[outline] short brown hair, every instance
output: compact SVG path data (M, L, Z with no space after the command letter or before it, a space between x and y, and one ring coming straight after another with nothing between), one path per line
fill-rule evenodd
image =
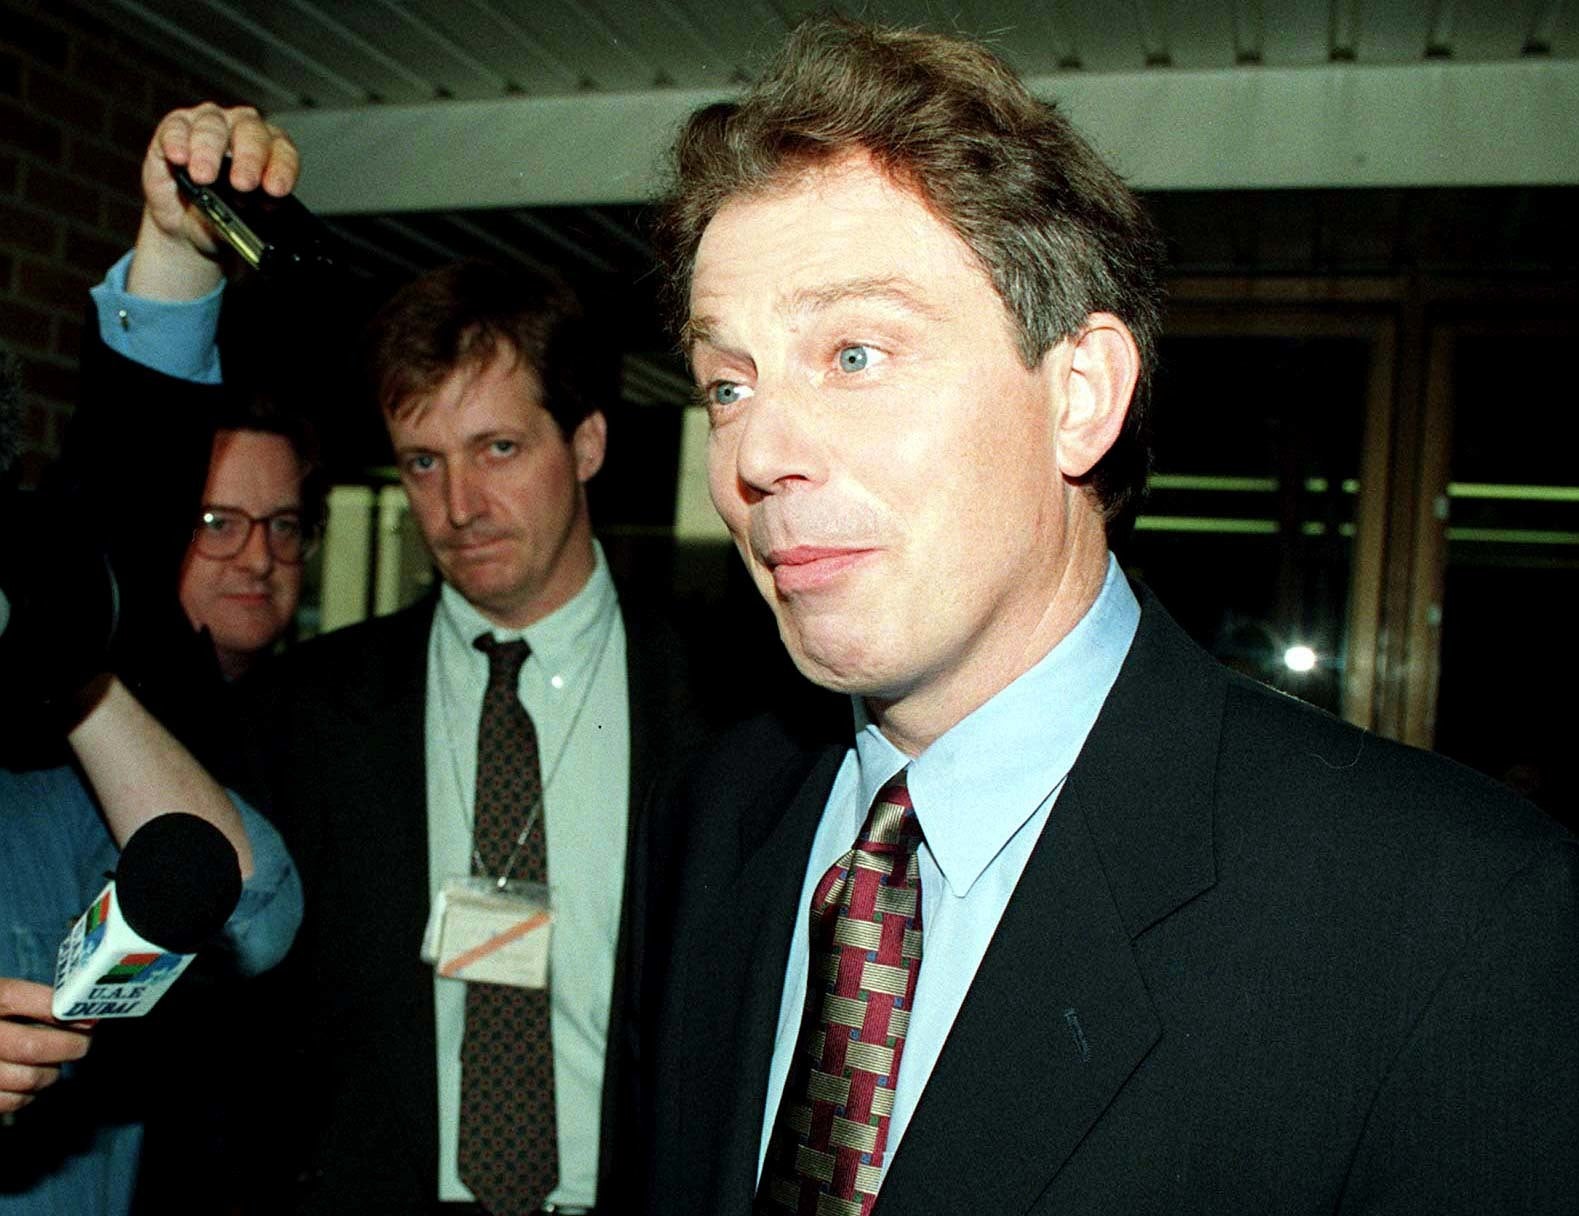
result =
M395 416L438 387L457 367L485 364L500 349L512 350L537 375L545 406L567 439L588 414L609 405L617 388L618 352L595 349L585 313L573 290L556 276L524 269L505 269L482 261L463 261L428 272L399 290L370 321L364 349L364 365L372 395L386 415Z
M289 444L297 461L301 476L299 486L301 519L310 531L319 532L326 523L329 485L317 426L307 413L284 406L277 391L258 384L241 381L227 381L220 391L221 402L212 419L215 431L244 431L279 436Z
M879 27L821 14L798 25L761 79L740 101L714 104L694 113L672 147L670 187L660 203L655 233L672 324L684 325L695 254L707 224L730 199L773 189L790 176L854 150L864 150L893 180L916 191L974 252L1016 325L1021 358L1031 368L1057 343L1078 333L1091 313L1110 312L1126 321L1141 351L1141 373L1122 435L1087 477L1112 534L1127 526L1142 492L1150 464L1148 402L1161 322L1161 239L1138 199L1052 105L1033 98L1010 68L981 45L963 38Z

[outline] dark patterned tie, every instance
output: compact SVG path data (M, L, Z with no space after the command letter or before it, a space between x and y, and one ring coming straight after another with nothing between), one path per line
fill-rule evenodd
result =
M460 1177L481 1205L495 1216L510 1216L536 1211L558 1182L558 1151L552 1042L547 990L468 982L463 1045L458 1165ZM522 830L535 808L538 812L510 876L545 883L547 872L538 745L535 728L517 693L518 674L531 650L525 641L499 643L485 633L473 644L488 655L490 667L479 727L474 832L474 847L483 873L497 877L508 870Z
M902 771L878 795L853 849L834 864L816 887L810 911L811 955L806 1004L797 1046L770 1141L754 1210L763 1216L865 1216L872 1211L882 1179L894 1093L909 1023L921 956L921 897L916 855L921 834Z

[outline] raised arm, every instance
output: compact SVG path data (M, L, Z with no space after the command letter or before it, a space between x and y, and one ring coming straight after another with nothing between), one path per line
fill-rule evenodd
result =
M200 212L179 192L171 166L184 166L194 182L203 186L216 181L227 149L231 154L229 181L237 190L261 189L279 198L293 190L299 169L298 151L287 135L249 106L226 108L207 102L168 113L157 126L143 159L142 182L145 206L126 287L134 295L165 301L195 300L211 291L222 279L218 238Z
M99 801L117 845L122 846L138 827L158 814L180 810L211 821L236 847L243 879L253 874L252 848L239 814L225 791L113 675L98 679L83 696L89 708L67 736Z

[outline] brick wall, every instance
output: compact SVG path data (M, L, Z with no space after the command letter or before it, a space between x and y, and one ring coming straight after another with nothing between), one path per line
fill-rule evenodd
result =
M202 98L230 101L216 86L197 80L173 62L156 60L122 39L115 30L113 10L103 17L69 3L0 0L0 348L15 352L22 366L25 410L23 477L29 481L59 445L63 424L76 397L76 369L87 291L134 239L140 212L139 170L143 151L159 115Z

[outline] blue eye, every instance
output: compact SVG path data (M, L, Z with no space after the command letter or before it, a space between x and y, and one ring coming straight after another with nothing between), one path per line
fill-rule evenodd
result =
M837 360L840 370L846 372L858 372L867 368L869 361L869 353L868 348L862 345L851 345L841 348L837 353Z
M718 381L708 386L706 393L708 403L714 405L730 405L738 403L751 395L751 389L736 382Z

